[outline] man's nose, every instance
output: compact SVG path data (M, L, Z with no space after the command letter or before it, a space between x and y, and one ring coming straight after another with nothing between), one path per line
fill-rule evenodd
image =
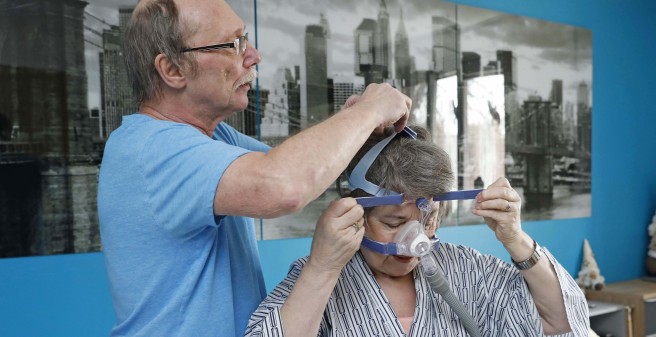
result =
M245 68L249 68L261 62L261 56L258 50L249 42L247 42L247 46L244 55L244 66Z

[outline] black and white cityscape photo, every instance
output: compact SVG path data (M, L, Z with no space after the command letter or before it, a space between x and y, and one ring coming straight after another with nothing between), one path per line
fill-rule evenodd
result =
M423 0L307 1L274 0L229 2L246 23L250 40L262 55L258 79L249 94L252 98L248 109L237 113L226 122L244 133L273 146L337 112L350 95L361 93L368 84L388 82L414 99L411 122L429 129L435 142L449 152L458 181L454 189L484 188L503 175L523 197L523 221L589 217L591 211L592 33L588 29L444 2ZM0 257L7 257L101 251L96 205L97 176L105 142L124 116L136 112L122 59L122 33L137 0L54 0L48 1L0 0ZM320 213L337 194L335 185L301 212L276 219L255 220L260 239L270 239L311 236ZM452 202L452 213L441 226L481 224L483 220L471 215L472 201Z
M591 216L590 178L591 139L592 39L590 30L524 17L441 2L412 0L408 1L374 0L357 2L343 1L315 1L303 2L282 0L257 3L258 49L262 55L259 85L261 121L259 132L262 139L273 143L327 117L339 109L350 95L362 92L369 83L389 82L413 98L412 123L427 127L432 133L435 141L449 153L458 176L458 190L486 187L499 177L506 176L523 197L523 220L543 220ZM338 195L333 187L301 213L262 222L263 236L269 238L310 235L320 211ZM452 214L442 225L482 224L482 219L470 215L471 201L452 202Z

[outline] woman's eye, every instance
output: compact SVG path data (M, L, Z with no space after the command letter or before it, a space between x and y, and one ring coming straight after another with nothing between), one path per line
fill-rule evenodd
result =
M388 222L383 222L386 226L394 228L399 226L404 223Z

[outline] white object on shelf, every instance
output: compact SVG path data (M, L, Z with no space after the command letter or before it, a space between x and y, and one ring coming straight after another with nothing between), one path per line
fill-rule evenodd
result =
M626 306L619 304L597 301L588 301L590 322L590 328L600 336L611 335L615 337L626 337L627 325L627 310Z

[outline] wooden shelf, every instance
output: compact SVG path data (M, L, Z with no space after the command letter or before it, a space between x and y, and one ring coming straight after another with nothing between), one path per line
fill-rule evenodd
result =
M656 303L656 282L650 282L638 279L608 284L600 291L586 290L586 298L590 301L601 301L624 305L630 307L630 319L631 323L627 326L626 336L632 336L636 337L656 334Z
M600 336L627 337L629 308L625 305L595 301L588 301L589 308L590 324L591 329L596 332Z

